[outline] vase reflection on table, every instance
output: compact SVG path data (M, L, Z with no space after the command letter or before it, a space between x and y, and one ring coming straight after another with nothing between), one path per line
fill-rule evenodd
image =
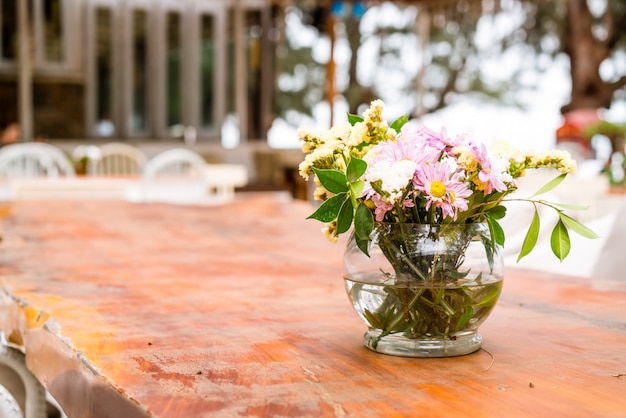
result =
M569 230L588 238L597 238L595 233L565 213L564 209L583 209L575 206L549 202L537 197L557 187L577 167L568 153L556 150L541 154L519 151L507 145L490 154L484 144L476 144L463 135L451 138L443 128L438 132L410 123L406 117L399 118L389 125L382 117L383 103L377 99L361 116L349 114L348 121L321 132L302 128L298 132L306 156L299 169L304 179L313 176L317 186L314 196L323 203L308 217L326 223L323 232L332 240L351 229L351 236L344 255L346 289L354 308L369 328L364 337L365 346L375 351L388 354L419 357L444 357L468 354L479 349L482 341L477 329L493 309L502 290L503 268L501 249L506 238L499 221L506 216L506 201L520 201L532 204L535 210L519 255L519 260L532 251L539 237L540 221L537 207L543 205L555 210L558 216L551 235L551 250L562 261L570 251ZM523 176L527 169L554 168L560 173L529 198L509 196L517 190L516 179Z

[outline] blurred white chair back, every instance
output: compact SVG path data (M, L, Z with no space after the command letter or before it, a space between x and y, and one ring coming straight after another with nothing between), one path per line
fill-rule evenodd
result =
M50 178L67 177L75 177L75 170L69 159L62 150L50 144L33 142L31 143L20 143L8 145L0 149L0 176L5 177L17 178L30 177L46 177Z
M200 154L188 149L177 148L164 151L149 160L144 167L142 180L136 184L130 186L126 191L127 200L137 202L157 202L177 204L203 204L210 203L209 188L207 181L207 164Z
M95 158L89 158L87 165L87 174L93 176L125 176L141 174L147 162L147 158L141 150L134 146L129 144L117 142L110 142L99 147L99 155Z
M152 180L158 178L199 178L204 179L206 175L206 170L207 164L201 155L194 151L188 149L178 148L164 151L149 160L144 169L144 179Z
M127 200L138 202L159 202L179 204L218 204L227 202L234 198L234 190L236 186L244 186L247 182L247 172L244 166L225 164L207 164L203 157L195 151L182 148L175 148L160 153L146 163L142 180L138 184L132 185L126 190Z

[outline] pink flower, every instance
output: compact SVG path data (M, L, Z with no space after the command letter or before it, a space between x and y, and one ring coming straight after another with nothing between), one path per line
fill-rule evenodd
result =
M480 165L481 169L478 175L479 182L478 186L479 190L484 190L485 195L490 194L494 189L499 192L507 191L508 187L503 180L503 173L499 171L494 170L486 148L483 143L479 149L475 144L471 144L470 146L474 153L477 161Z
M364 177L365 185L362 195L365 199L371 199L375 206L375 216L377 221L381 221L387 212L392 210L398 204L407 207L411 207L415 204L407 198L414 179L416 170L422 165L439 155L438 151L426 148L422 140L418 138L408 139L398 139L379 143L368 152L367 159L368 167ZM371 184L376 183L376 190Z
M383 221L386 213L394 209L394 205L381 197L381 196L377 194L373 194L371 198L372 201L375 205L374 215L377 222ZM407 207L414 207L414 202L408 199L402 202L402 206Z
M415 127L414 125L409 124L405 124L402 129L399 138L405 138L408 140L414 140L423 143L427 146L439 151L452 149L454 147L465 143L466 135L462 135L458 136L454 139L448 137L446 129L442 127L441 131L438 133L424 126Z
M381 196L377 194L373 194L372 198L372 202L375 204L375 208L374 212L375 216L375 220L379 222L383 220L386 213L394 208L393 204L387 203Z
M473 193L466 184L462 182L449 161L443 161L424 165L422 170L418 171L417 175L414 181L414 185L416 189L422 192L426 199L426 204L425 209L429 210L432 205L441 209L443 217L451 217L456 221L458 211L466 211L468 208L468 197Z
M430 159L433 155L434 150L425 150L425 144L422 138L416 137L399 137L394 141L390 140L382 142L374 146L368 153L370 157L367 161L369 165L375 165L379 162L386 161L390 163L394 163L403 160L410 160L417 164L420 164Z

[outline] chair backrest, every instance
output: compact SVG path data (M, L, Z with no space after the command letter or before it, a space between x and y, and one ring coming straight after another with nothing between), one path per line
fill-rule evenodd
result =
M135 202L162 202L182 204L219 204L228 202L234 198L235 187L244 186L247 182L247 172L245 166L232 164L208 164L202 156L196 152L188 149L176 148L165 151L148 161L144 169L143 181L126 187L126 199Z
M94 176L106 175L106 176L142 174L145 166L147 162L147 158L141 150L134 146L129 144L116 142L110 142L99 147L99 157L94 159L89 159L87 167L87 174Z
M206 162L201 155L191 150L180 148L176 148L164 151L151 159L146 163L142 181L127 188L126 193L127 200L137 202L157 202L179 204L205 204L209 202L211 197L209 188Z
M33 142L31 143L18 143L5 146L0 149L0 176L9 177L75 177L75 170L69 159L62 150L50 144Z
M178 148L165 150L148 161L144 168L144 179L150 180L159 177L177 178L186 177L198 178L204 180L206 177L207 164L202 156L196 152L188 149Z

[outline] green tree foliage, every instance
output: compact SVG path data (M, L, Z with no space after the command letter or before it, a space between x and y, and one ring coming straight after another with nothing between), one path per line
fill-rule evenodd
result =
M313 22L314 10L309 8L287 7L284 12L283 18L285 23L285 35L277 46L276 55L277 91L275 98L276 113L290 121L290 111L306 115L312 115L314 105L325 100L326 62L319 60L314 54L314 47L317 43L320 35ZM294 125L298 124L297 120Z
M543 69L551 62L545 57L554 57L560 54L566 55L569 59L572 85L572 94L569 102L561 108L564 113L575 109L594 108L609 108L613 101L626 99L626 19L626 2L622 0L516 0L524 12L524 19L517 30L521 42L533 48L535 61L539 69Z
M527 77L529 73L548 69L555 58L561 56L570 58L572 93L569 103L564 103L563 112L581 108L609 108L613 101L626 99L626 2L622 0L467 0L463 1L411 2L381 2L371 7L361 16L355 16L347 7L347 13L331 16L326 8L318 5L293 7L289 11L305 27L314 28L320 37L326 37L333 19L338 42L348 46L351 52L350 62L338 71L337 93L344 97L353 113L376 96L392 102L398 97L409 101L407 112L414 116L436 111L456 102L463 97L474 96L511 105L522 105L516 92L533 87L534 79ZM278 69L285 74L306 76L307 82L298 90L289 90L288 95L279 102L279 109L295 109L309 115L313 104L327 98L325 87L325 62L314 61L311 47L298 47L288 36L287 51ZM505 69L499 78L485 71L485 62L497 66L498 59L517 56L516 67Z

